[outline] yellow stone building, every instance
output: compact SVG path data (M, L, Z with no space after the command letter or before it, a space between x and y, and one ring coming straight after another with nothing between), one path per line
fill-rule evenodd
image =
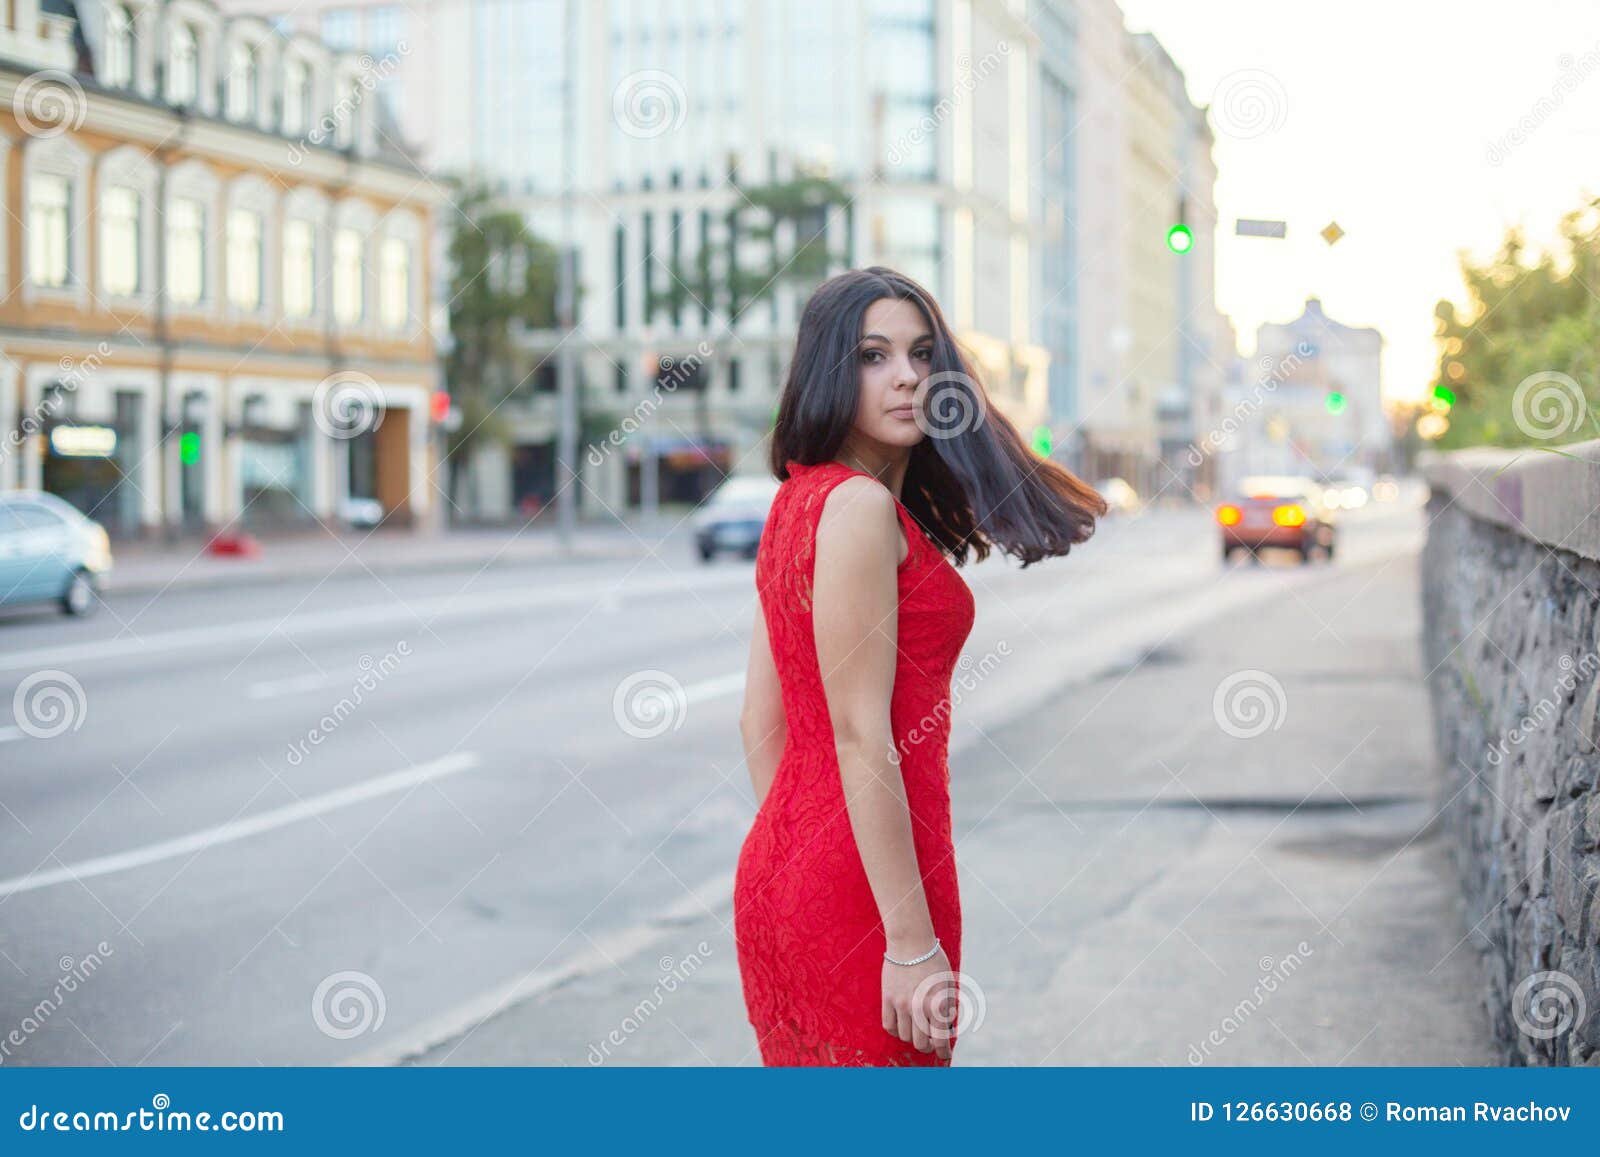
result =
M205 0L13 0L0 8L0 187L6 207L0 239L0 489L45 489L66 498L117 534L330 525L376 500L388 524L417 524L434 512L436 439L429 412L439 373L433 336L429 237L443 195L396 144L371 92L393 62L328 50L321 42L249 16L226 16Z

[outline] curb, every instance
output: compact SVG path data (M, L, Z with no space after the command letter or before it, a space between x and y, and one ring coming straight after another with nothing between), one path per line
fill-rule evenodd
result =
M613 551L581 547L569 555L556 552L535 556L433 558L425 557L414 560L361 561L358 556L346 556L332 561L331 569L335 571L349 570L348 574L330 575L330 567L310 565L203 575L138 578L119 582L114 569L102 592L108 597L181 591L255 587L310 578L352 577L440 573L474 568L499 570L524 566L565 565L636 557L644 552L638 547L624 550Z

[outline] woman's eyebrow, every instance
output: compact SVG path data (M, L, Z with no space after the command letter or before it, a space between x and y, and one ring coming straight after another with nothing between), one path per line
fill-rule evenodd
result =
M863 335L861 342L876 340L889 344L893 344L891 339L884 335L874 332ZM931 332L925 332L912 339L910 344L914 345L926 341L931 341L933 336Z

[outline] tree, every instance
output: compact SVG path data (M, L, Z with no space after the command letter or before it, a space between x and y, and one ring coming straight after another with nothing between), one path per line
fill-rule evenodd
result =
M735 187L738 198L725 214L726 238L722 243L703 246L689 265L668 265L667 284L650 295L651 308L673 311L684 307L691 286L698 301L734 319L757 302L771 297L780 285L796 285L803 294L818 285L842 262L849 265L848 251L843 257L828 247L829 218L838 213L844 217L842 232L848 246L851 202L845 188L823 176L803 172L791 180L754 187ZM751 248L764 253L760 259L752 261Z
M1560 245L1529 262L1526 241L1519 229L1509 229L1495 257L1478 266L1463 256L1460 264L1470 303L1463 312L1448 300L1439 301L1435 311L1439 357L1437 382L1452 395L1448 428L1439 445L1453 447L1478 444L1547 445L1594 436L1600 431L1600 297L1600 196L1562 216Z
M527 377L527 358L515 339L523 328L550 328L555 325L559 255L555 247L530 233L520 213L500 206L485 185L471 182L460 185L448 255L450 269L449 314L452 342L445 365L449 391L462 414L462 422L448 442L449 490L453 499L459 494L461 479L479 447L507 442L510 432L499 408Z

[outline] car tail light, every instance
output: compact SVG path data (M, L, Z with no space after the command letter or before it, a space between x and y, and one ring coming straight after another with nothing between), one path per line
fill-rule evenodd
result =
M1277 505L1273 511L1273 520L1276 525L1284 527L1298 527L1304 525L1306 518L1304 509L1298 504Z
M1223 526L1235 526L1242 520L1242 511L1235 505L1228 504L1217 507L1216 518L1219 524Z

